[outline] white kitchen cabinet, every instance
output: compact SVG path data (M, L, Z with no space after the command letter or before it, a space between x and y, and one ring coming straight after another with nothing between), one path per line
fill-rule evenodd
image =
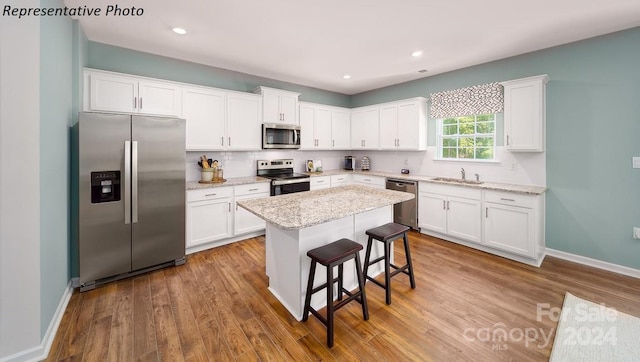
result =
M426 150L426 99L420 97L402 101L389 103L380 105L380 148L384 150Z
M266 222L262 219L256 216L245 209L238 206L237 203L238 201L254 199L265 198L270 196L270 183L260 183L258 184L254 184L235 186L235 204L234 227L234 235L239 235L264 230L266 227Z
M227 146L227 150L262 150L261 132L262 116L262 97L257 95L238 92L227 92L227 119L226 124Z
M488 246L512 253L534 258L541 252L541 240L543 231L542 220L540 220L540 211L543 200L540 196L518 195L518 194L487 191L485 197L483 221L484 227L484 242Z
M332 124L332 111L327 107L310 103L299 102L299 118L301 130L301 149L305 150L327 150L332 148L332 132L331 128Z
M386 187L386 178L379 176L373 176L362 174L357 173L352 175L353 183L366 185L378 188L385 189Z
M263 107L263 122L268 123L274 123L298 125L298 99L300 94L293 92L276 89L261 86L254 89L254 93L258 93L262 95Z
M365 107L352 110L351 117L351 148L355 150L375 149L379 149L379 107L375 106L373 107Z
M419 227L439 233L480 244L482 240L481 222L482 192L477 190L459 187L426 183L422 183L418 186L420 190L418 204L419 209L418 213Z
M350 110L342 108L333 108L331 114L331 125L332 145L332 149L339 150L346 150L351 149L351 129Z
M331 187L337 187L341 186L350 185L352 182L352 174L341 174L339 175L332 175L331 177L330 184L331 182Z
M87 111L103 111L173 116L180 116L182 112L182 88L176 84L170 82L154 81L143 77L127 76L109 72L89 70L85 70L84 74L85 80L85 87L88 91L83 107Z
M506 149L515 152L544 152L545 140L546 106L546 84L549 79L547 75L541 75L532 77L501 82L504 88L504 134L505 138L504 142Z
M183 92L183 113L182 117L186 120L186 150L221 150L225 148L225 116L226 92L206 88L190 87L184 87Z
M331 177L329 176L314 176L316 177L311 177L310 184L310 189L311 191L315 190L326 189L331 187Z
M220 187L207 189L187 191L186 218L186 246L187 248L214 241L231 237L233 233L232 215L233 187Z

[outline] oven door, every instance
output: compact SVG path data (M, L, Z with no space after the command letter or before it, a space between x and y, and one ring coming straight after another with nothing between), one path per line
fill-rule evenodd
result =
M263 149L296 149L300 148L300 127L293 125L269 124L263 124L263 132L262 136L263 144Z
M310 190L310 180L303 181L297 180L278 180L272 181L271 188L271 196L274 196L299 192L308 191Z

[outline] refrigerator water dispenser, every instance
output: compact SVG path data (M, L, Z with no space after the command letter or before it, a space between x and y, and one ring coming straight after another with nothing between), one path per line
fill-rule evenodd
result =
M121 201L120 188L120 171L99 171L97 172L91 172L91 203L94 204L99 203Z

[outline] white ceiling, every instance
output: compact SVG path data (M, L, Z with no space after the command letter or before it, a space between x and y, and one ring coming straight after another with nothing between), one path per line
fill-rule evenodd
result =
M124 1L102 0L64 0L68 7L86 6L103 8L103 14L109 4L119 4L122 8L132 5L145 10L142 17L111 16L83 17L79 20L89 40L318 88L346 94L353 94L579 40L624 29L640 26L640 0L459 0L455 1L437 0L268 0L146 0ZM181 37L170 30L176 26L185 28L189 33ZM415 50L423 50L424 54L416 59L409 55ZM353 77L347 81L341 77L348 73ZM427 69L428 73L417 73L422 69Z

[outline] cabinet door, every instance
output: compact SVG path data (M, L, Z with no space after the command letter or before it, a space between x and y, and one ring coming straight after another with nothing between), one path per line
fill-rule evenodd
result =
M447 204L447 233L458 238L474 242L480 243L482 235L481 232L481 201L461 198L448 197Z
M183 91L183 116L186 121L186 146L187 150L218 150L223 149L225 142L224 138L225 108L225 93L202 89L194 88L185 88Z
M90 97L89 101L90 110L97 111L107 111L131 113L135 113L139 110L137 108L138 96L138 80L125 77L111 75L97 74L90 74Z
M507 149L511 151L520 151L539 152L544 151L545 105L545 85L549 78L546 75L527 78L526 79L503 82L504 88L504 112L505 144Z
M365 113L364 138L364 149L379 149L379 112L377 108L374 109L368 110Z
M262 97L258 95L249 94L227 93L227 120L226 124L227 132L227 148L233 150L260 150L262 146L261 139L261 127Z
M364 148L364 144L366 121L366 113L363 111L356 111L351 114L351 149L360 149Z
M157 115L178 116L181 114L181 102L182 91L181 87L176 86L170 83L166 83L146 81L140 81L138 85L139 98L138 103L138 108L140 113Z
M398 118L397 127L398 149L409 150L417 150L421 149L420 140L421 137L426 137L426 134L420 134L426 132L425 127L420 127L420 122L425 122L425 120L420 118L419 105L417 101L398 105ZM381 130L381 135L383 134Z
M237 203L239 201L269 197L269 193L260 193L258 194L253 194L238 196L235 197L236 205L235 205L234 228L234 235L238 235L263 230L266 228L266 221L251 213L245 209L238 206Z
M335 110L331 112L331 122L332 144L332 148L335 149L345 150L351 148L351 128L350 115L348 111L335 111Z
M187 203L187 210L186 214L187 224L187 237L186 246L189 247L213 241L227 238L232 236L231 198L224 198L213 200Z
M387 106L380 107L380 149L393 150L397 149L398 133L398 107L395 105L391 105Z
M301 104L299 108L300 108L300 113L299 115L301 131L301 137L300 141L301 145L301 149L314 149L315 147L314 119L315 115L315 109L313 106L305 104Z
M331 115L331 111L327 109L317 108L315 111L315 121L314 125L316 142L316 148L326 150L331 149L332 144Z
M280 99L279 94L271 92L263 91L263 121L266 123L283 123L280 108Z
M312 177L310 183L310 190L313 190L326 189L331 187L331 177L329 176L322 176L320 177Z
M282 113L283 121L284 123L297 125L298 123L297 115L298 101L298 96L284 93L280 95L280 112Z
M446 198L441 195L421 192L419 193L418 208L418 213L419 227L444 234L446 231L447 212L446 207Z
M517 207L485 202L484 229L484 241L486 245L509 252L535 258L534 227L534 214L533 209Z

